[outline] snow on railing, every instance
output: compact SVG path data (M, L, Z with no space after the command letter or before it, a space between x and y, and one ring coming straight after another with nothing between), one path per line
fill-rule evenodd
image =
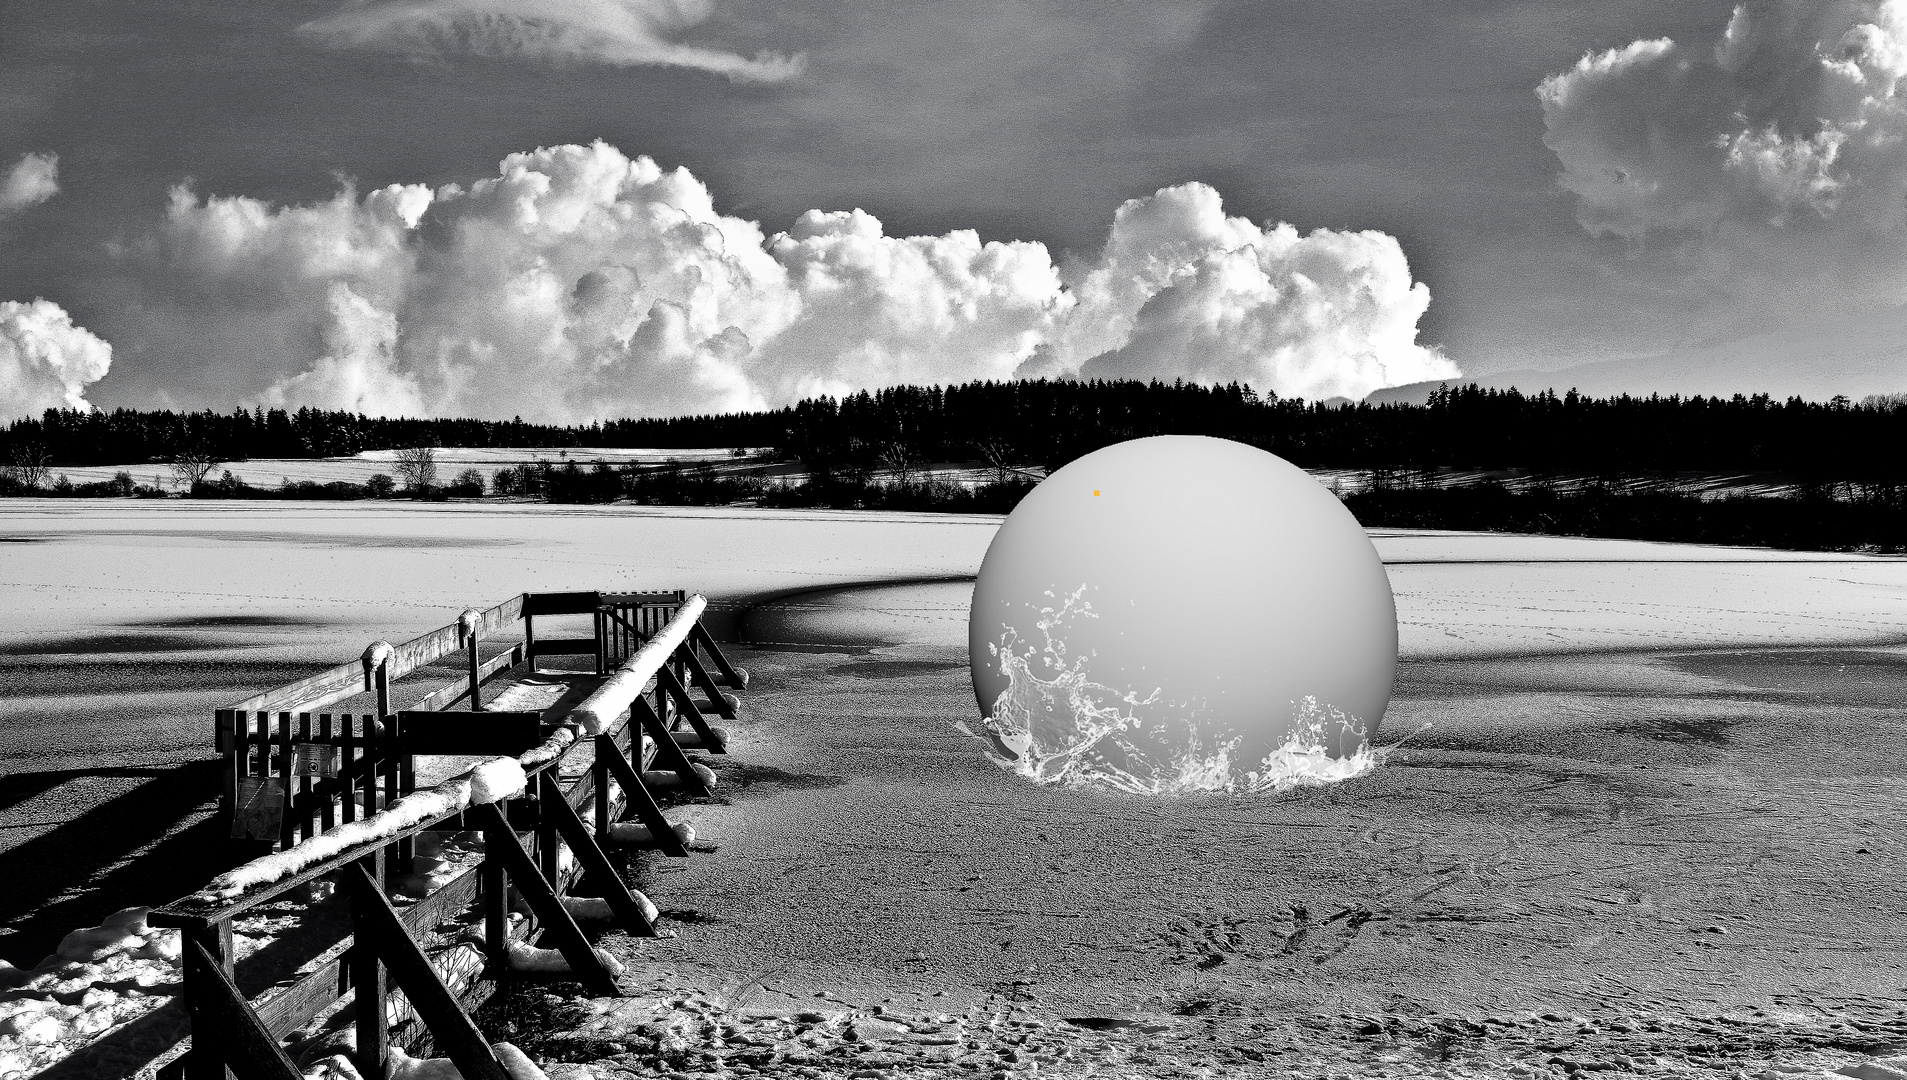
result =
M640 696L649 681L687 639L708 601L702 594L694 594L686 599L668 624L647 642L588 698L571 712L571 719L581 727L584 734L595 735L602 733Z
M458 813L471 806L491 803L517 795L528 783L522 761L499 756L431 788L408 795L370 817L340 825L283 850L267 854L217 876L191 898L207 904L236 898L255 886L275 882L358 845L396 835L420 823Z

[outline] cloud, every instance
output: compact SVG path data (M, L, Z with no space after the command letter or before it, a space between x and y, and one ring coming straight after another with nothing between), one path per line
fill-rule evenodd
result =
M1738 7L1715 41L1702 48L1667 39L1644 40L1589 56L1539 85L1547 143L1563 165L1559 183L1577 197L1577 220L1592 233L1678 245L1718 277L1739 276L1745 292L1782 282L1810 296L1829 293L1895 303L1907 297L1901 285L1907 229L1907 102L1895 93L1907 66L1907 3L1902 0L1759 0Z
M1390 236L1266 226L1224 216L1217 191L1192 183L1124 205L1099 257L1062 272L1041 243L983 240L973 231L895 238L865 211L807 211L781 234L716 210L711 192L692 175L598 142L510 155L495 175L466 187L399 185L296 207L174 190L163 222L123 253L141 286L138 340L162 354L148 369L181 370L239 401L366 410L564 420L747 409L901 383L946 383L1034 374L1241 380L1290 396L1360 395L1382 385L1455 375L1449 361L1415 343L1415 327L1430 298Z
M26 153L0 180L0 220L50 199L58 193L58 155L50 152Z
M673 38L681 32L706 21L713 12L713 0L355 0L334 13L298 27L300 36L327 47L395 52L419 57L459 54L547 61L685 67L717 73L737 82L780 82L797 76L803 67L801 57L762 53L750 58L717 49L685 44Z
M1239 381L1304 398L1359 397L1381 387L1459 375L1457 367L1436 350L1416 344L1417 324L1431 302L1427 287L1412 280L1406 257L1395 239L1378 231L1346 232L1320 229L1302 237L1289 223L1262 228L1246 219L1225 216L1218 191L1193 182L1121 206L1100 259L1079 285L1080 307L1061 338L1056 358L1061 365L1085 355L1078 372L1084 377L1143 378L1165 371L1202 383Z
M43 298L27 303L12 301L0 302L0 419L34 416L49 408L90 408L84 397L85 388L105 375L112 360L112 345L73 323L69 314L57 304Z

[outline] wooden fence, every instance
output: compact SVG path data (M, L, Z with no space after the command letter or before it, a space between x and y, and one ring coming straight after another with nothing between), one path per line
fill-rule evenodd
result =
M220 802L236 837L267 841L280 848L371 813L415 789L415 756L461 752L443 748L447 723L461 743L474 744L480 731L520 731L532 714L511 715L483 709L483 690L491 682L535 669L540 658L587 656L599 676L626 660L679 610L686 596L679 590L659 593L569 592L519 595L486 610L470 609L457 621L395 646L374 643L361 658L215 711L216 739L225 778ZM701 746L702 714L708 710L732 721L736 702L720 686L745 687L746 674L732 667L698 620L686 647L673 656L658 679L654 709L675 729L688 722L699 748L721 752L720 735ZM466 678L440 686L406 709L392 708L397 681L460 650L466 652ZM591 615L593 632L589 638L537 637L535 619L562 615ZM362 695L371 695L370 711L314 711ZM523 635L483 658L479 645L496 645L520 621ZM689 700L690 683L707 694L706 707ZM432 716L463 705L454 718Z
M526 594L394 648L368 650L363 664L342 666L218 711L235 780L292 778L300 755L338 752L342 764L334 777L302 777L278 840L295 854L292 819L303 847L338 823L360 820L373 838L298 864L293 871L225 900L202 892L154 911L152 923L181 929L184 1001L192 1026L192 1047L172 1075L199 1080L291 1080L299 1076L281 1041L349 996L355 1006L356 1066L365 1077L383 1076L390 1045L435 1046L470 1080L507 1080L503 1067L468 1015L506 979L511 942L549 941L592 994L614 995L617 984L562 901L579 881L605 901L617 924L632 934L654 936L655 924L607 856L614 823L631 817L647 827L647 846L668 857L690 854L651 790L658 775L692 796L709 794L686 749L725 753L725 740L706 713L734 718L737 699L720 687L745 687L747 674L732 667L678 592L665 594ZM303 974L252 997L239 991L233 923L258 907L325 876L333 880L349 909L349 934L300 967ZM615 716L591 735L558 715L481 711L480 691L493 677L551 655L592 655L598 675L611 674L581 712ZM528 784L518 797L415 817L392 805L408 793L409 757L430 754L508 755L520 762ZM481 831L483 861L465 869L407 908L392 905L387 890L415 835L429 830ZM421 940L474 905L482 914L481 969L463 977L428 956ZM457 648L469 649L467 681L424 695L425 709L389 711L389 683ZM590 614L596 632L588 641L534 637L532 618ZM363 716L308 712L361 691L366 681L378 695L378 713ZM478 658L477 642L521 618L526 636L487 660ZM611 685L643 687L653 676L655 696L615 694ZM512 888L530 910L513 926L508 908ZM476 707L463 713L443 710L459 699ZM565 846L576 860L566 871L558 855ZM695 702L686 686L699 686L709 698ZM277 730L257 718L277 714Z

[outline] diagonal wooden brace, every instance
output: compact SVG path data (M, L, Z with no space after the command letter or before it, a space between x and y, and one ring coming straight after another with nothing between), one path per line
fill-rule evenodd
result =
M631 808L649 830L663 853L673 857L687 857L689 852L643 782L634 766L622 753L611 735L599 735L596 749L597 760L606 763L609 772L624 791L626 801L625 817Z
M724 719L733 721L738 717L732 698L721 690L697 657L691 643L685 641L675 654L685 661L691 680L707 694L710 702ZM725 748L717 747L713 752L726 753Z
M724 744L719 734L710 726L698 707L674 672L665 665L657 669L658 686L664 688L672 699L677 703L682 715L701 738L703 747L718 753L725 753ZM680 649L676 655L682 655Z
M664 759L668 767L680 777L686 789L698 796L708 797L712 794L681 747L676 742L668 726L644 698L637 697L631 706L631 715L638 720L656 747L658 759Z
M574 975L596 996L621 996L615 979L596 956L593 947L562 904L513 829L492 803L473 808L473 815L485 835L486 853L498 856L532 911L568 962Z
M699 621L691 627L689 640L706 651L722 676L724 685L737 689L746 689L748 682L747 674L739 669L734 668L717 645L705 626Z
M194 1053L216 1052L238 1080L302 1080L302 1074L288 1057L279 1042L271 1036L233 982L204 946L187 933L182 940L183 958L187 978L195 999L191 1004Z
M638 936L655 937L657 932L641 905L629 891L618 872L597 843L596 839L564 796L555 779L546 770L539 775L543 813L554 818L557 831L572 850L587 873L598 880L610 907L623 929Z
M465 1080L512 1080L485 1039L431 964L383 893L359 864L353 864L342 872L351 886L355 948L374 950L431 1033L435 1043L445 1051Z

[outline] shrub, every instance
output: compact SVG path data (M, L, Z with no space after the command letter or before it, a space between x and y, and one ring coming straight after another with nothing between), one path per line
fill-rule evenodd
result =
M396 488L396 481L388 474L378 473L369 478L365 486L371 497L380 499L389 498L394 492Z
M485 477L479 469L469 468L459 473L446 490L449 496L472 498L481 497L485 494Z

